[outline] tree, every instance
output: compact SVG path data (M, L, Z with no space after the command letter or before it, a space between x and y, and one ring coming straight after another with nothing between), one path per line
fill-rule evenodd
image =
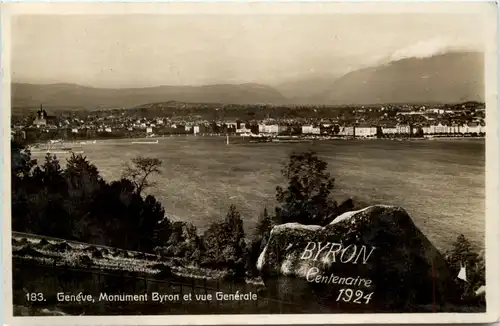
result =
M241 216L234 205L231 204L223 222L213 222L208 229L203 235L203 245L205 249L204 258L204 263L213 267L216 266L221 268L225 268L230 272L232 277L239 278L245 276L246 250L245 235Z
M377 127L376 134L377 138L383 138L384 136L383 132L382 127L378 126L380 127Z
M420 138L424 137L423 129L420 127L418 128L417 129L417 130L415 134L415 137Z
M329 198L331 190L334 188L334 180L327 171L327 163L319 158L313 151L308 151L303 153L292 153L289 157L289 162L283 166L282 174L288 181L288 185L285 189L279 186L276 189L276 198L280 206L276 207L276 217L279 223L297 222L305 224L320 224L328 223L334 216L336 212L337 204Z
M66 196L67 192L67 185L63 176L63 171L59 161L55 155L50 155L50 153L46 153L44 164L40 166L37 165L33 170L32 175L32 187L36 189L43 190L47 191L53 198L60 198Z
M272 227L272 220L268 213L267 208L264 208L263 212L262 213L259 217L255 230L254 238L260 238L261 240L267 238L265 237L269 234Z
M457 238L455 242L453 243L452 248L448 253L448 260L454 267L458 267L460 264L473 263L477 260L477 253L473 252L472 245L468 239L461 233Z
M196 227L190 223L176 221L176 222L171 223L166 217L157 224L161 226L154 228L156 229L154 241L157 245L153 251L162 256L174 257L184 259L189 264L198 264L203 256L203 244L201 239L198 235Z
M17 143L18 142L11 141L11 168L12 176L17 178L21 178L29 176L32 170L36 165L38 161L31 159L31 155L30 151L23 146Z
M76 155L72 153L71 157L67 160L67 164L63 174L67 181L71 194L77 194L80 196L87 196L91 194L99 188L101 179L97 167L89 162L86 157L85 157L80 154Z
M267 208L264 208L263 212L260 214L259 219L255 228L254 234L247 252L247 264L246 269L250 277L251 276L256 276L259 274L256 268L256 264L259 256L266 245L269 238L270 232L273 226L273 222L271 217L268 213Z
M460 234L452 245L452 249L445 254L446 261L454 277L454 281L461 290L461 299L468 301L477 301L478 299L474 293L480 286L485 285L485 272L484 255L480 255L474 250L470 241L462 234ZM462 267L465 267L467 281L459 280L457 276Z
M132 159L132 166L126 162L123 173L123 178L129 179L134 185L136 190L136 193L140 195L144 189L156 185L156 182L150 181L148 179L151 175L156 174L161 174L160 168L163 162L156 158L152 158L138 156Z

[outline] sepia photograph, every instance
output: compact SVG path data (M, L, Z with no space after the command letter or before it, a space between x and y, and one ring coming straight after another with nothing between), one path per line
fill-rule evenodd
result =
M418 316L419 320L488 321L498 319L498 234L498 142L496 5L492 2L469 3L289 4L37 4L11 5L2 8L3 104L3 136L4 269L8 310L14 324L48 320L55 325L60 318L99 317L94 321L116 323L119 316L135 316L139 325L147 315L168 323L212 323L226 315L226 322L265 323L264 315L282 323L328 321L332 314L343 314L342 322L372 321L383 314Z

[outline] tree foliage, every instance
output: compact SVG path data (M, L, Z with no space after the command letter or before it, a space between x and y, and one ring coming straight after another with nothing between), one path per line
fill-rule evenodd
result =
M245 256L246 250L245 235L243 227L243 222L240 214L232 204L223 221L212 223L208 229L203 235L203 245L205 249L203 263L207 265L229 270L234 278L244 277L245 273L246 258Z
M247 265L246 269L249 276L258 276L258 272L256 268L256 264L259 256L266 245L269 238L270 232L273 226L273 221L272 217L268 213L267 208L264 208L263 212L261 213L257 222L253 236L250 240L250 244L247 250Z
M135 161L139 173L134 181L124 179L108 183L102 179L96 166L92 164L82 155L73 153L67 160L65 169L56 156L47 154L42 164L38 165L31 158L30 153L16 143L12 143L11 148L13 168L12 173L12 227L14 231L26 232L124 248L134 250L150 251L162 241L159 237L162 228L168 224L163 207L153 196L142 197L137 187L145 187L151 185L147 179L161 165L161 161L154 159L139 160Z
M164 224L160 230L162 241L158 241L161 245L155 248L155 252L163 256L173 257L185 259L188 264L199 264L202 257L203 246L201 239L198 235L196 227L190 223L182 222L173 222L175 223Z
M276 209L276 217L280 223L296 222L304 224L324 224L328 222L333 218L336 211L337 203L331 200L330 195L331 191L334 187L334 180L327 171L327 163L319 158L315 153L311 151L300 153L292 153L287 164L285 164L282 170L282 174L288 182L287 188L283 188L279 186L276 189L276 198L279 205Z
M124 165L124 169L122 177L130 180L134 185L138 194L140 195L144 189L151 187L156 185L156 182L150 180L150 176L157 174L161 174L162 161L156 158L137 156L131 160L131 164L127 163Z
M480 254L475 251L470 241L461 233L453 244L451 249L445 255L448 266L453 274L454 280L460 290L461 288L461 299L465 301L475 301L476 303L482 299L475 296L475 291L485 284L485 260L484 253ZM462 267L465 267L467 280L465 281L457 278L459 272Z

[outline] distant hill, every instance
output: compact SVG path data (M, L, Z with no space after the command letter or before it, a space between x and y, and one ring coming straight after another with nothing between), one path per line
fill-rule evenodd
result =
M300 78L275 85L271 85L282 94L289 99L289 102L293 103L297 100L299 103L302 99L306 99L312 95L320 93L327 91L333 82L343 75L341 74L330 74L332 75L318 76L312 76Z
M92 88L73 84L52 84L48 85L12 83L12 107L17 108L39 107L42 103L46 108L84 108L88 109L118 107L134 107L149 103L162 103L172 101L191 103L254 104L313 104L336 105L360 105L390 103L459 103L467 101L475 101L484 102L484 58L482 53L470 52L452 52L425 58L408 58L373 67L366 68L354 71L337 78L333 75L329 76L310 76L271 87L264 85L247 83L238 85L222 84L203 86L163 86L143 88L113 89Z
M484 57L482 53L468 52L454 52L426 58L409 58L374 67L367 68L351 72L333 81L327 86L325 91L300 99L300 103L335 104L359 104L390 103L455 103L467 101L484 101Z
M202 86L163 86L143 88L113 89L94 88L71 84L52 84L44 85L38 84L12 83L12 107L38 107L42 103L44 107L53 108L83 108L87 109L117 107L132 107L146 103L172 101L198 103L216 103L249 104L254 103L277 104L286 102L286 98L277 91L268 86L256 84L248 84L232 85L226 84Z

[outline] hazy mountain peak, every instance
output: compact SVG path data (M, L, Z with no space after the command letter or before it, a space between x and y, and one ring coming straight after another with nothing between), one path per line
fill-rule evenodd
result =
M425 102L438 102L443 103L460 102L468 100L483 101L484 97L484 54L479 52L452 51L441 54L430 55L430 52L413 57L408 57L404 55L395 56L398 60L350 72L331 83L328 90L307 98L302 101L328 104L359 104Z

